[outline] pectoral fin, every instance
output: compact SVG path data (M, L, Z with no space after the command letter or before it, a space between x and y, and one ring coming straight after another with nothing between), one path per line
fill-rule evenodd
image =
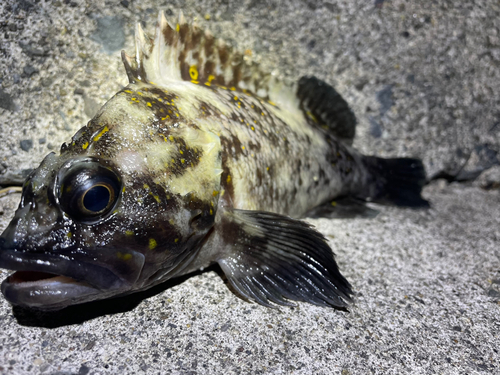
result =
M272 307L272 303L280 305L294 305L290 301L302 301L322 306L346 307L352 293L350 284L340 273L332 251L323 235L316 231L307 223L270 212L235 210L226 210L221 216L216 229L223 245L217 261L233 287L244 297L263 305Z

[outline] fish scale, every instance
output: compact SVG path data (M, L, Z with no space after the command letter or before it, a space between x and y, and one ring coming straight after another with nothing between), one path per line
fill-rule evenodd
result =
M218 263L236 293L244 298L269 307L291 304L290 300L345 309L351 299L352 287L339 270L332 251L323 235L298 218L311 214L334 217L372 214L363 201L424 208L428 204L420 195L426 177L421 161L414 159L385 159L362 155L351 147L357 121L348 105L333 87L314 77L303 77L294 84L281 81L193 24L188 24L181 13L177 23L170 24L160 12L154 37L146 35L139 24L136 30L136 52L134 57L121 52L129 84L109 100L89 123L62 146L59 155L50 153L26 180L20 205L11 223L0 237L0 267L16 271L2 283L2 293L13 304L48 310L148 289L167 280Z

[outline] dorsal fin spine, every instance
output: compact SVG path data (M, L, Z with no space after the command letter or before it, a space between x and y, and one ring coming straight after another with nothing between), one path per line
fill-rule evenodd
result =
M135 39L136 45L134 58L123 52L122 57L130 83L139 81L168 86L169 82L180 80L190 81L196 84L211 86L215 84L222 88L234 89L251 93L279 104L283 100L288 101L295 93L290 86L278 81L267 72L261 70L256 62L251 61L240 52L232 50L223 40L214 38L210 31L204 31L194 24L189 24L181 11L174 27L166 18L164 12L159 12L154 38L146 34L139 23L137 24ZM286 103L287 107L292 103Z

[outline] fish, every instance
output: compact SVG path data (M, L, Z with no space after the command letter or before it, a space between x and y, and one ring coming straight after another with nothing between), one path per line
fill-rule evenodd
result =
M114 95L57 153L49 153L23 183L21 199L13 219L0 237L0 268L15 271L1 283L1 292L11 304L42 310L57 310L73 305L120 296L148 289L167 280L218 264L234 292L247 301L274 308L303 302L345 310L353 300L353 288L340 271L332 249L324 235L302 219L307 216L335 217L351 211L363 213L366 202L425 208L428 204L421 194L426 178L423 163L415 158L386 159L361 154L352 147L357 119L348 104L332 86L312 75L290 82L267 72L237 50L185 18L181 11L177 21L170 21L160 12L153 36L145 33L139 23L135 32L135 55L121 54L129 84Z

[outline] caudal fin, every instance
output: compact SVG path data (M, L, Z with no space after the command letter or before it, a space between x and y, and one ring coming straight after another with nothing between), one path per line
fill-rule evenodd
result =
M425 169L421 160L412 158L403 158L387 159L375 157L366 157L365 162L375 181L373 186L368 187L365 197L374 202L393 205L411 207L429 207L429 202L421 197L422 187L427 183Z

